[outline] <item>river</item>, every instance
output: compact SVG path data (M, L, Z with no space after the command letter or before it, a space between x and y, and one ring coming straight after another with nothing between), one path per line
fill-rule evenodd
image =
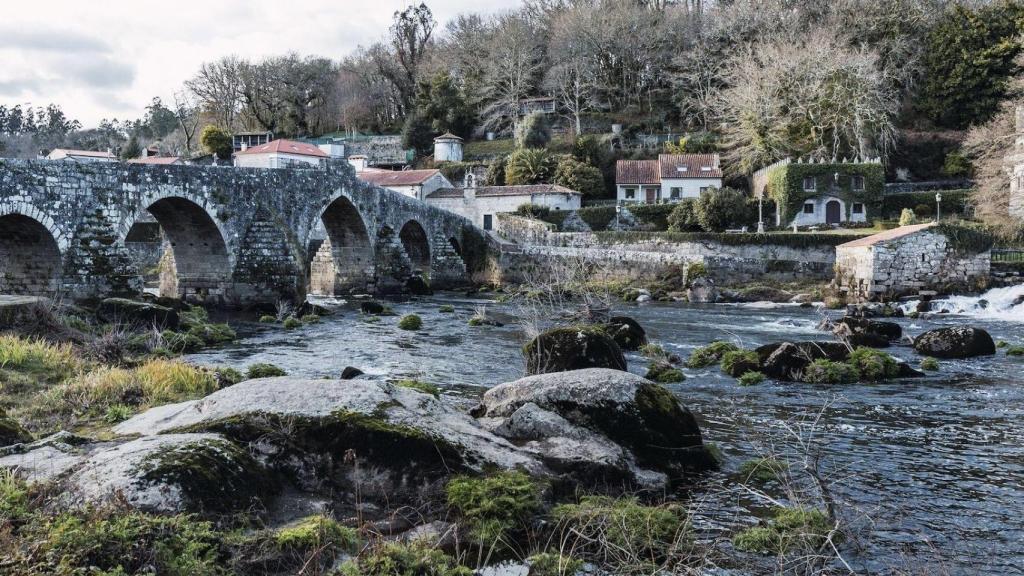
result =
M893 573L899 570L945 574L1024 574L1024 357L1008 357L1001 349L997 357L941 362L940 371L922 379L836 386L768 382L745 389L716 369L685 370L687 381L670 387L699 418L707 440L716 444L726 454L725 470L707 479L696 525L710 533L749 524L764 504L726 480L744 460L762 453L766 444L787 445L788 429L821 415L814 433L833 492L864 532L843 554L859 573ZM232 345L188 356L198 364L243 367L256 362L272 362L294 375L336 376L350 364L378 377L417 377L463 397L523 375L522 338L514 321L503 327L469 327L466 321L483 301L450 294L392 305L398 315L415 312L425 320L422 332L399 331L396 316L369 323L351 306L293 332L233 318L242 338ZM633 317L646 328L650 339L683 356L715 339L728 339L747 348L782 339L823 338L815 329L824 311L787 305L700 305L654 303L638 305L625 304L617 311ZM1020 286L979 299L956 298L940 304L955 313L930 315L927 319L898 319L906 334L915 335L933 327L968 324L985 328L996 339L1024 346L1024 304L1007 305L1024 292ZM888 351L914 365L920 360L910 347L898 346ZM630 370L642 374L646 363L639 355L628 355ZM512 308L490 302L489 310L512 315ZM440 312L441 304L455 305L455 313Z

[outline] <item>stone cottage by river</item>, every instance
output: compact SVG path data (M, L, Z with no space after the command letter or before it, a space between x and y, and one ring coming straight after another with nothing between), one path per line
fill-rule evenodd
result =
M975 288L987 280L990 272L991 240L986 240L981 234L965 228L947 225L933 223L905 226L842 244L836 247L835 284L839 290L856 299L873 299L895 297L917 293L923 290L947 291L959 288Z

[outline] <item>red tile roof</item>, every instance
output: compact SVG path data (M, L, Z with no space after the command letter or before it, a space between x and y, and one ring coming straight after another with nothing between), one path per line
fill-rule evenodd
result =
M719 178L723 176L720 166L718 154L683 154L679 155L661 154L657 160L619 160L616 164L616 184L659 184L664 179L709 178Z
M619 160L616 164L616 184L656 184L660 183L658 160Z
M237 155L280 153L320 157L328 157L328 154L321 150L316 146L311 144L283 139L279 139L262 145L254 146L242 151L236 152Z
M839 247L851 248L858 247L872 246L879 243L896 239L913 234L935 225L935 221L929 223L905 226L896 228L839 245Z
M169 165L178 163L181 159L177 156L161 157L152 156L154 157L138 158L128 160L128 163L139 164L164 165Z
M355 175L361 180L375 185L384 187L391 186L416 186L421 185L435 175L440 174L440 170L434 169L393 171L384 170L372 169L359 172Z
M660 175L662 179L669 178L673 179L682 178L722 178L718 154L683 154L677 155L663 154L659 155Z

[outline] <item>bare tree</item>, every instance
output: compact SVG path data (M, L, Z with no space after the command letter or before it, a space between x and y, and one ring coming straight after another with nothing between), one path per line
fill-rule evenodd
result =
M536 83L536 76L541 68L542 50L537 36L522 17L512 14L498 16L492 29L491 48L491 56L486 71L484 81L486 103L482 111L482 119L485 126L492 127L499 127L518 117L519 100L528 96Z
M243 63L237 56L229 56L214 62L203 64L197 74L184 85L197 98L203 110L211 114L218 125L227 130L235 128L236 119L242 106L241 92L242 88L241 68Z
M186 91L180 91L174 94L174 112L183 135L186 155L191 155L191 144L199 125L200 119L200 110L193 100L192 96Z

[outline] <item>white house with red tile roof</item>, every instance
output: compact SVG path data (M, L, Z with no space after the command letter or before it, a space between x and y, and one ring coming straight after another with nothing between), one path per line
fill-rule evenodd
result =
M111 151L92 151L56 148L47 155L45 159L54 160L76 162L86 163L93 162L115 162L119 160Z
M712 188L722 188L722 173L719 156L715 154L662 154L655 160L619 160L616 165L616 178L617 200L619 204L640 203L677 202L686 198L696 198L702 192Z
M329 155L315 145L307 143L283 139L279 139L264 144L244 149L235 153L234 158L235 167L274 168L317 168L322 167Z
M361 180L422 201L433 192L439 189L452 187L451 183L438 169L406 170L396 171L371 168L367 168L361 171L357 171L356 176Z

